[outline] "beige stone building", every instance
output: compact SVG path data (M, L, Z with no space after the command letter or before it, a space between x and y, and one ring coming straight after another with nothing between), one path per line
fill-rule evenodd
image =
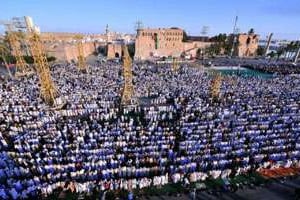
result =
M80 33L74 33L54 32L42 32L40 35L42 41L44 46L45 52L48 56L52 56L56 57L57 61L73 61L71 60L77 61L78 55L78 51L75 36L79 34ZM83 52L85 57L89 56L90 55L96 51L97 47L101 45L101 42L97 42L100 40L100 41L105 39L105 36L100 34L95 34L91 35L85 34L84 33L82 43L83 41Z
M196 41L191 41L183 42L183 30L178 28L160 28L158 29L138 29L135 44L135 59L141 59L139 60L149 59L153 59L163 57L175 57L186 56L195 57L198 49L207 47L212 44L208 42Z
M241 34L238 34L237 37L237 43L234 50L234 55L240 57L253 57L257 55L258 44L259 40L259 35L255 34L252 34L245 33Z
M45 43L44 46L47 56L52 56L56 57L57 61L73 61L71 60L77 61L78 56L78 52L77 45L74 43ZM85 57L86 57L92 54L96 49L97 45L93 42L86 42L84 43L83 44L83 52Z
M183 39L183 30L179 29L141 29L137 31L137 35L135 43L135 59L149 59L153 57L161 57L176 56L176 57L180 56L181 51L183 47L182 41Z
M80 33L74 33L52 32L44 32L40 34L41 39L43 42L45 49L47 55L56 57L58 61L66 61L77 60L78 53L75 36ZM133 36L128 34L122 35L114 33L110 33L108 34L84 34L83 39L84 57L88 56L95 52L99 46L106 46L107 50L107 57L110 59L117 57L122 57L122 49L120 43L106 43L111 42L117 40L121 40L125 42L132 41Z

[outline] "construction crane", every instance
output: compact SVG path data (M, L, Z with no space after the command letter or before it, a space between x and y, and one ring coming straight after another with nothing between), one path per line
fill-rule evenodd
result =
M122 97L121 101L122 105L127 105L131 103L131 99L134 93L132 79L133 79L132 70L132 60L129 54L128 49L126 45L124 45L122 46L123 54L123 75L125 80Z
M7 33L7 37L9 45L11 49L12 55L15 57L16 61L16 76L24 75L28 70L28 66L23 57L23 56L21 48L21 44L19 36L19 34L15 27L13 23L9 21L1 21L0 23L4 25Z
M232 36L233 34L233 39L232 43L233 42L230 54L231 57L233 57L234 51L236 47L237 39L238 39L237 37L238 31L237 24L238 20L238 16L235 17L235 18L233 30Z
M80 71L88 72L87 71L87 67L84 55L83 46L82 39L83 41L83 36L78 34L74 37L76 40L77 44L78 60L78 67Z
M54 83L51 76L50 69L44 50L42 42L39 35L35 32L30 32L29 35L29 41L31 53L33 57L36 70L39 78L40 86L40 93L41 97L47 104L52 105L55 103L55 99L58 95L58 91L54 84Z
M178 62L176 58L174 56L172 59L172 71L175 71L173 72L177 71L178 67Z
M222 80L222 78L220 74L214 74L213 80L212 80L210 89L211 95L213 99L218 100L220 96L220 91Z

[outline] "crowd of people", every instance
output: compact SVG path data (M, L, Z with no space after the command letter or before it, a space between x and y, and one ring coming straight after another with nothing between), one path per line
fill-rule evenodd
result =
M266 73L277 74L285 75L292 74L300 74L300 64L299 62L296 64L289 61L279 60L256 59L237 58L215 58L215 59L204 61L205 64L211 63L216 66L238 66L238 65L246 67L252 69L261 71Z
M89 193L96 187L102 190L116 190L121 189L130 190L181 182L185 184L204 180L210 177L215 178L233 176L262 168L291 167L300 167L300 78L296 76L278 76L268 79L256 77L247 77L229 76L222 79L219 99L213 99L210 95L210 84L213 78L210 73L202 69L182 65L175 73L170 66L158 66L147 64L133 64L134 94L132 98L132 105L124 107L120 105L123 83L121 64L109 63L90 65L87 73L79 72L75 65L61 65L52 68L52 77L59 91L59 99L67 104L56 110L44 104L39 94L38 78L35 76L3 80L0 85L0 199L26 199L41 195L46 196L58 188L71 188L75 192Z

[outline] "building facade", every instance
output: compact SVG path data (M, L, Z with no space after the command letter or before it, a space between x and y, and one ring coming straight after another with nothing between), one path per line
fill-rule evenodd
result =
M189 41L183 42L184 32L182 29L176 28L160 28L158 29L138 29L135 44L135 59L142 60L148 59L152 59L164 57L175 57L186 56L195 57L198 49L203 48L212 44L208 42L196 41Z
M122 54L122 44L116 43L112 44L108 44L107 47L107 57L108 59L121 58Z
M135 58L143 60L144 59L148 59L152 57L164 57L173 56L178 57L182 51L183 45L182 41L183 39L183 29L141 29L137 31L137 35L135 43Z
M67 61L69 62L73 60L73 61L77 61L78 59L78 49L76 44L74 43L45 43L44 46L47 56L52 56L56 57L57 61ZM86 57L90 55L94 52L96 51L97 45L96 43L92 42L87 42L83 43L83 56Z
M235 45L234 54L235 56L242 57L253 57L257 55L257 51L259 43L259 35L253 33L249 34L248 33L244 33L242 34L238 34L237 37L237 44Z

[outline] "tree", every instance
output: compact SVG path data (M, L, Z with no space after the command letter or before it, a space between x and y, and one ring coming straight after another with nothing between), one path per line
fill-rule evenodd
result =
M135 53L135 43L132 43L127 45L129 54L131 58L133 58Z
M254 34L255 32L253 28L251 28L248 33L249 34Z
M274 51L272 51L267 55L271 57L269 58L274 58L275 56L275 55Z
M221 34L217 35L211 38L211 39L214 43L215 44L210 47L213 49L208 50L213 52L215 52L213 53L220 54L223 50L225 54L227 54L229 53L231 48L231 43L229 39L228 41L228 36L225 34Z
M219 55L221 51L221 46L217 43L215 43L211 45L205 49L205 53L209 55L210 56L212 56Z
M261 46L259 46L257 50L257 55L259 56L263 56L265 52L265 49Z
M277 59L279 59L281 55L282 56L284 54L285 50L283 47L280 47L277 51L276 55L277 53Z
M186 32L187 31L183 31L183 37L182 42L186 42L188 40L188 36Z
M26 63L31 64L35 63L34 62L34 60L32 56L23 56L24 59Z

